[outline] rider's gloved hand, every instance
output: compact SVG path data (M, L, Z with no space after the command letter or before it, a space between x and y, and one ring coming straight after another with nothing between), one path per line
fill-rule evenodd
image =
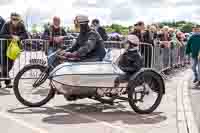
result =
M71 53L67 52L66 54L65 52L65 57L70 58L80 58L79 54L76 52Z

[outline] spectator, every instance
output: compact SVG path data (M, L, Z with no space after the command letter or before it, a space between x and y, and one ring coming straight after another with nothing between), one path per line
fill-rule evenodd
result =
M47 55L49 55L56 51L64 42L64 36L66 36L67 35L64 29L62 27L61 29L60 22L60 18L55 16L53 19L53 25L51 25L46 29L45 30L42 36L42 39L49 40L50 42L47 52ZM52 64L55 59L55 58L53 55L48 61L49 64Z
M187 55L185 59L185 64L191 64L191 60L190 55ZM190 33L185 33L185 37L184 42L186 44L188 41L191 35ZM187 46L185 46L185 47L186 47Z
M152 49L153 51L152 46L154 46L154 41L157 36L156 29L156 27L154 26L147 26L147 30L145 31L143 36L144 38L144 43L148 43L150 45L146 45L146 44L141 46L142 50L142 55L143 53L145 60L144 58L145 66L146 67L151 68L152 64L152 53L153 55L152 51Z
M179 50L178 49L180 48L176 48L177 44L176 46L177 42L177 37L176 36L175 29L174 28L170 28L168 29L169 35L170 39L171 37L171 42L169 48L170 46L169 50L170 48L170 67L173 68L173 67L178 68L178 65L176 65L179 59L174 57L178 57L179 55Z
M171 43L172 37L169 32L169 28L168 26L164 26L162 30L161 34L158 35L158 37L160 41L160 46L162 49L163 66L164 68L168 68L170 64L170 56L171 52L170 54ZM166 74L168 74L168 71L165 71Z
M176 34L177 39L178 51L178 61L180 66L184 67L184 62L185 48L184 40L185 38L183 33L181 32L177 32L177 36Z
M163 47L169 47L169 43L168 42L171 41L172 37L172 36L169 32L169 27L168 26L164 26L162 30L161 31L161 32L158 36L160 40L160 41L164 42L162 43ZM166 42L167 41L167 44Z
M134 25L134 31L129 34L135 35L139 38L140 42L144 42L144 40L142 32L144 31L145 27L144 22L140 21Z
M3 27L0 33L0 38L10 39L14 39L18 40L18 44L20 45L19 41L28 38L28 34L27 33L24 25L21 21L20 15L16 13L12 13L11 16L11 21L7 22ZM14 61L8 58L7 59L6 53L8 46L10 42L11 41L4 41L3 44L4 44L0 49L0 51L3 53L0 53L2 58L0 58L1 65L3 65L2 76L5 77L9 77L9 73L12 68L14 64ZM5 83L7 88L11 88L12 87L11 82L11 80L6 80Z
M92 22L92 28L93 26L100 35L104 41L107 41L108 40L108 36L105 29L101 26L100 27L100 23L98 19L94 19Z
M188 42L186 46L186 54L192 54L193 64L192 68L194 73L194 81L192 82L197 83L197 85L200 85L200 64L199 59L198 55L199 57L200 45L199 46L200 38L200 27L198 24L195 28L194 34L190 37ZM196 71L198 70L198 72ZM198 69L197 68L198 66Z
M149 38L149 34L146 32L144 32L145 28L145 26L144 22L140 21L139 22L135 24L135 28L134 32L130 33L133 35L135 35L139 38L140 42L145 42L145 38L147 41ZM141 55L143 56L144 60L145 67L150 68L152 65L152 59L151 61L152 53L152 47L148 45L140 45L141 51Z
M152 44L153 47L154 45L154 41L157 37L157 30L155 26L150 26L148 27L147 28L147 29L144 34L144 42L147 43Z
M0 15L0 32L2 28L5 23L5 21Z

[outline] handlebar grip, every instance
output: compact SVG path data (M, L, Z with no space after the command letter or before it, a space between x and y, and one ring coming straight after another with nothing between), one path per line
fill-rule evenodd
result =
M67 49L67 46L65 45L60 46L61 49Z

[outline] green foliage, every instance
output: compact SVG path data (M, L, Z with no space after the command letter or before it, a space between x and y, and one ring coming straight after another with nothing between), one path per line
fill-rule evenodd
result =
M167 26L178 29L184 32L191 32L192 30L192 28L195 24L196 26L196 23L184 21L172 21L170 22L159 22L158 25L161 29L163 26ZM104 26L104 27L108 33L116 32L121 34L126 35L128 34L129 28L131 26L126 27L118 24L111 24L113 25L108 25Z
M37 29L37 25L35 24L33 24L32 29L31 28L32 33L37 33L38 32Z
M174 21L172 22L160 22L159 25L162 29L163 26L167 26L172 27L178 29L179 29L184 32L191 32L192 30L192 28L195 24L196 26L196 23L183 21L176 21L178 22Z
M186 33L192 32L192 30L193 24L189 23L186 23L188 24L184 24L181 28L182 33L183 32L188 32Z
M116 32L124 35L128 34L128 27L123 26L118 24L113 24L110 26L104 26L104 27L108 33Z
M45 23L43 26L44 29L48 29L50 25L50 23Z

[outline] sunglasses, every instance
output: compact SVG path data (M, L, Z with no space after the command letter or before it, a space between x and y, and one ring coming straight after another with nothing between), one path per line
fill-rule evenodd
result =
M10 20L15 21L19 21L19 19L17 18L13 18Z

